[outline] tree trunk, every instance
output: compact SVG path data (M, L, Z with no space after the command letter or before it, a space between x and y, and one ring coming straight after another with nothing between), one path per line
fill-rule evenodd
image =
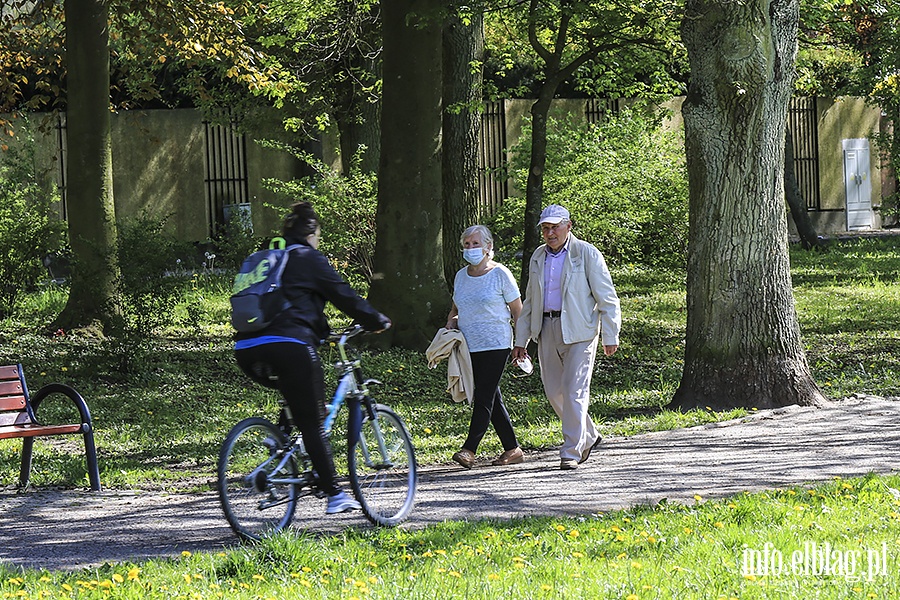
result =
M369 296L373 304L389 316L395 325L384 338L398 347L425 349L438 328L444 323L449 307L449 298L443 272L441 226L441 37L440 0L393 0L382 5L384 37L384 78L375 260L375 273Z
M806 205L797 181L794 167L792 135L789 128L785 128L785 134L784 183L786 199L803 248L809 250L820 246L817 234L808 213Z
M55 327L70 328L91 325L99 321L106 328L113 324L115 315L115 283L117 278L116 243L117 234L113 196L112 161L110 135L108 25L108 3L104 0L65 0L67 83L67 196L69 239L74 258L71 286L66 306L56 320Z
M691 78L683 110L690 193L690 233L687 284L687 333L683 377L670 406L677 409L746 407L767 408L793 404L814 405L825 400L811 376L802 345L792 291L784 203L784 140L787 108L792 88L796 49L798 0L752 0L743 4L721 0L688 0L681 32L690 58Z
M480 12L472 15L471 24L465 25L455 14L445 27L443 35L443 96L444 100L442 157L444 274L448 284L452 285L455 274L463 265L460 252L459 237L464 229L480 218L478 207L478 163L477 158L481 126L482 68L473 69L473 63L482 63L484 59L483 20Z
M541 235L538 228L540 215L542 210L544 173L546 165L547 135L547 123L550 107L558 85L555 79L547 79L541 87L538 98L531 107L532 123L532 133L530 162L526 182L526 202L524 220L524 244L519 281L519 287L523 294L526 288L528 273L528 265L532 254L541 242Z

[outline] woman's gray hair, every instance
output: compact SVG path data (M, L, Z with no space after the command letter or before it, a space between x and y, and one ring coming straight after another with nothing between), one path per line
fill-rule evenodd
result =
M480 224L476 224L465 229L461 236L460 241L461 246L463 246L466 238L473 236L471 235L480 234L482 245L485 247L493 247L493 237L488 227Z

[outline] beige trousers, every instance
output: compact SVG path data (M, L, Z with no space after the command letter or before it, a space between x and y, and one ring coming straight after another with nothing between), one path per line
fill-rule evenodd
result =
M560 318L544 317L538 344L538 354L542 381L546 395L552 407L562 422L563 444L560 450L561 459L581 460L582 453L596 441L598 433L588 411L590 400L590 386L594 362L598 344L598 337L590 341L569 344L563 343Z

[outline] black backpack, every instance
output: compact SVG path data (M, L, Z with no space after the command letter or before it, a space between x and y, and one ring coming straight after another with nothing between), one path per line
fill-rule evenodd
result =
M289 259L291 251L300 245L285 246L286 242L282 237L276 237L271 241L269 248L252 253L244 261L235 279L230 301L232 309L231 321L234 328L239 332L256 332L268 326L283 310L291 305L284 293L282 285L282 274Z

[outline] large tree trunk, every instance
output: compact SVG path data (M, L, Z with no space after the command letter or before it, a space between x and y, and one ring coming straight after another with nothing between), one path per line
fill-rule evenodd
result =
M67 304L55 323L55 327L70 328L89 325L100 322L105 328L113 324L116 312L114 303L117 274L116 247L117 234L113 198L112 161L110 135L108 26L108 3L104 0L65 0L67 83L67 208L70 245L75 259Z
M789 128L785 128L784 184L787 203L801 241L801 246L807 250L816 248L820 246L816 230L811 220L803 197L797 181L793 162L794 158L792 136Z
M803 349L791 286L783 180L786 113L792 86L796 51L798 0L752 0L741 4L724 0L688 0L682 30L691 65L691 79L683 110L690 191L690 234L687 282L687 332L683 378L670 406L677 408L773 407L793 404L812 405L825 401L811 376Z
M375 262L375 273L369 297L374 304L395 322L387 337L394 345L417 349L426 348L438 327L444 323L450 305L443 272L441 226L441 37L440 0L393 0L383 4L384 56L384 75Z
M467 26L455 14L445 27L443 37L443 91L444 103L442 157L444 274L451 286L456 271L463 266L460 251L459 237L464 229L479 219L478 202L478 151L481 126L482 85L482 68L474 69L472 65L482 63L484 58L483 19L481 13L475 13Z

